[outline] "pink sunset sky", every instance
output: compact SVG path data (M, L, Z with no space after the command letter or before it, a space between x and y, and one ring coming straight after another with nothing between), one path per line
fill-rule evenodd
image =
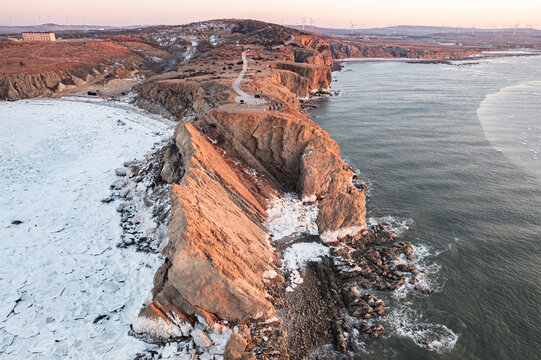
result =
M259 0L153 0L91 0L87 1L73 0L26 0L14 1L2 0L2 10L0 14L0 25L27 25L51 22L61 24L127 25L144 24L177 24L219 18L249 18L284 24L301 24L301 17L312 18L315 26L349 28L352 22L357 28L388 26L397 24L471 27L516 26L541 28L541 0L516 0L512 1L490 0L456 0L452 1L430 0L381 0L375 1L353 0L314 0L310 1L284 0L263 1Z

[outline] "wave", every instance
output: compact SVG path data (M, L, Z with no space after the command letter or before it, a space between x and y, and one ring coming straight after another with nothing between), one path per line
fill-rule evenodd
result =
M404 219L396 217L389 215L378 217L367 217L367 226L371 227L383 223L387 223L391 225L387 229L395 234L395 235L400 236L405 232L410 229L410 227L413 223L413 219L409 218Z
M428 350L440 353L448 352L454 348L460 335L444 325L423 321L423 315L408 307L404 306L397 306L386 316L390 326L397 335L410 338L417 345Z
M429 247L423 244L414 244L412 246L415 257L413 260L408 260L404 254L401 254L399 258L396 262L396 265L403 264L412 264L416 266L418 273L415 278L416 282L413 282L414 276L410 273L405 273L406 280L402 286L394 291L393 292L393 296L398 299L403 299L412 294L425 294L443 291L443 285L439 280L439 272L442 268L439 264L430 261L430 258L437 256L443 252L430 249Z
M416 266L418 272L414 279L413 273L405 273L406 279L404 285L392 292L393 305L391 305L392 311L381 319L389 330L390 336L406 337L411 339L416 345L425 349L439 353L451 351L456 344L460 335L445 325L426 321L424 312L415 310L412 303L406 300L410 296L425 295L429 293L439 292L443 290L443 284L439 275L441 266L434 261L435 257L450 249L452 244L445 249L436 249L420 243L412 245L414 257L411 261L402 253L394 265L405 264L412 264ZM413 223L413 218L399 218L388 215L381 217L370 217L366 221L370 226L385 222L392 224L389 230L400 236L409 229Z

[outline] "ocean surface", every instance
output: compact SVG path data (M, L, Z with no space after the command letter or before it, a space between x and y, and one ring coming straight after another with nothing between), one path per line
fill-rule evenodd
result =
M369 185L367 208L371 222L390 220L404 240L413 242L417 255L417 262L434 292L429 295L420 294L411 287L377 294L388 303L388 314L380 320L388 330L385 338L376 340L361 340L360 359L541 359L541 158L541 57L509 57L480 61L476 64L415 64L395 62L346 63L344 70L333 74L333 89L341 94L322 101L309 115L341 146L342 155Z

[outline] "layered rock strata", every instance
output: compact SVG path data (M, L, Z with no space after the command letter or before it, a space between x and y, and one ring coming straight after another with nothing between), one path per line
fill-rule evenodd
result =
M264 323L269 319L277 318L286 285L280 271L280 254L270 240L267 225L267 210L270 200L285 192L295 192L306 203L316 204L318 213L316 221L321 240L330 244L357 234L366 229L364 192L353 185L354 172L342 160L336 143L300 109L298 98L316 91L328 91L331 79L329 69L326 65L273 62L268 70L244 86L247 90L264 90L268 104L281 103L280 110L269 110L268 105L245 107L230 103L234 96L227 82L214 79L195 81L191 79L166 79L138 86L139 101L157 104L181 120L175 132L173 145L165 152L161 177L172 184L171 191L172 208L168 234L169 242L163 252L167 259L156 275L152 302L143 309L139 320L134 323L134 331L165 339L182 337L188 329L200 321L220 327L224 321L234 324ZM259 350L258 355L273 353L272 348L286 348L287 338L275 338L269 351ZM249 343L254 352L259 338L255 335ZM286 81L276 81L277 76L290 78ZM288 356L284 349L279 356ZM254 334L259 332L255 325Z
M163 249L164 263L155 275L152 295L133 324L133 332L163 342L185 343L191 354L207 358L246 359L305 359L326 344L332 344L329 358L356 350L356 337L364 335L375 338L385 331L381 326L363 321L385 314L385 304L367 293L365 289L395 289L414 277L407 274L416 270L409 265L398 268L395 263L400 254L411 253L410 244L396 243L394 235L382 227L367 228L364 187L355 185L353 170L341 159L339 147L300 107L312 93L328 93L331 82L332 45L325 39L263 23L246 21L216 21L184 29L180 40L168 30L149 33L147 40L182 53L183 62L169 72L149 79L132 89L138 105L179 120L172 142L155 154L153 165L148 167L132 164L124 173L134 181L153 175L142 197L156 204L160 227L164 226L164 217L170 213L167 234L168 242ZM293 236L271 237L268 211L276 199L284 197L288 193L304 206L315 210L310 228L318 229ZM284 252L296 243L315 244L326 251L321 261L308 261L305 267L293 270L284 266ZM121 246L133 246L142 251L162 249L133 228L136 223L132 208L118 208L124 218L123 227L131 236L124 236ZM241 83L242 90L260 100L258 106L236 103L232 83L242 68L240 40L248 44L248 71ZM48 93L64 80L61 75L48 83L42 79L15 92L12 82L7 91L12 98ZM200 29L211 30L224 44L211 51L217 38L203 40ZM160 198L169 186L171 207L163 207Z

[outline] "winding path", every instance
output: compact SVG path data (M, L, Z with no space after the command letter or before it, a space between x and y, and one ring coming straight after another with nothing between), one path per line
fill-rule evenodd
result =
M241 103L241 99L246 105L254 105L267 103L264 99L258 98L253 97L255 96L250 95L243 91L240 87L241 82L247 71L248 65L246 55L247 50L242 52L243 67L237 78L233 83L232 86L234 90L239 96L235 97L236 103Z
M293 35L291 35L291 39L290 39L283 44L286 45L286 46L291 44L295 39L295 36Z

